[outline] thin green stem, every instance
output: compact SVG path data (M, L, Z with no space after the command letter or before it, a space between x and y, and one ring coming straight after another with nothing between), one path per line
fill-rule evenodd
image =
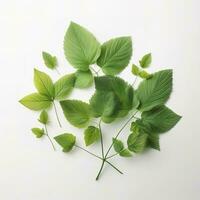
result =
M134 86L137 80L138 76L137 75L132 85L133 86Z
M96 177L96 182L98 180L101 173L103 169L105 162L105 160L103 160L99 171Z
M60 127L62 127L61 123L59 119L57 109L54 101L53 100L53 105L55 112L58 123Z
M110 162L106 160L105 162L109 164L110 165L115 169L121 174L123 174L123 172L121 171L111 163Z
M55 152L56 149L48 133L47 127L46 124L44 125L45 129L46 135L50 142Z
M58 75L60 75L60 73L58 69L57 70L57 66L55 69Z
M98 76L99 76L98 72L91 66L90 65L91 70Z
M106 158L109 159L118 155L120 153L116 153L112 155L108 157Z
M104 150L103 137L101 127L101 120L100 118L99 125L98 123L100 133L101 143L102 157L104 160Z

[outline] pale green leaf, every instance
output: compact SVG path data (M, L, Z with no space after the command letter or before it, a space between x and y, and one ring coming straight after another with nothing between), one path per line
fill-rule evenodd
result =
M36 69L34 69L34 82L35 86L40 94L46 95L47 96L53 99L54 97L54 85L51 79L47 74Z
M76 127L81 128L87 126L87 125L89 122L91 117L91 113L90 106L86 103L81 101L75 100L64 100L66 101L61 101L60 104L62 108L64 114L66 118L70 123Z
M71 22L64 39L64 49L65 55L70 64L74 67L78 69L83 71L87 71L89 69L89 65L95 63L100 54L101 51L100 44L94 36L94 35L87 30L81 26L73 22Z
M131 37L118 37L120 38L115 38L108 41L104 43L101 47L101 54L97 61L97 63L102 69L105 74L110 75L115 75L121 72L128 64L130 60L132 53L132 44Z
M56 68L57 64L57 60L56 56L52 56L52 55L46 52L42 52L43 59L45 64L48 68L52 69Z
M120 156L125 157L132 157L132 153L127 149L123 149L119 154Z
M75 80L75 87L78 88L86 88L92 85L93 81L93 76L90 70L86 71L82 71L78 70L75 74L76 79Z
M132 74L136 75L137 76L138 75L140 70L139 69L135 64L132 64Z
M51 103L50 99L47 96L39 94L40 93L33 93L31 94L26 96L19 101L21 104L28 108L32 110L38 111L39 110L45 109L49 107L50 107Z
M55 99L60 100L65 98L72 90L74 86L75 80L75 75L73 74L69 74L67 75L66 75L62 77L58 80L56 81L54 85L55 89Z
M117 139L113 138L113 144L114 150L118 153L119 153L124 149L124 145L122 141Z
M47 124L48 122L48 114L44 109L40 114L38 121L42 123L43 124Z
M59 145L63 148L63 152L68 152L72 150L73 146L74 146L76 141L76 137L72 134L66 133L59 135L55 137L54 138Z
M153 77L153 75L148 73L148 72L144 70L140 70L142 71L139 71L138 75L140 75L138 76L144 79L148 79Z
M45 134L44 129L36 128L32 128L31 130L34 135L38 138L40 138Z
M88 126L86 130L85 128L84 135L84 139L86 146L88 146L94 143L99 140L100 136L100 130L97 128L93 126L89 126L89 128Z
M140 65L142 68L146 68L150 66L152 59L151 53L144 55L142 59L139 61Z
M163 70L153 74L153 77L147 80L142 81L137 90L137 96L140 102L140 108L139 106L140 111L146 111L150 110L155 107L162 105L168 100L172 90L172 70Z

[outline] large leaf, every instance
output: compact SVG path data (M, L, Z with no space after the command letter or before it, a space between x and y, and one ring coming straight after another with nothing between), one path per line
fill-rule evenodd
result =
M172 90L172 70L162 70L164 71L160 71L154 74L153 77L147 80L144 80L139 86L137 90L137 95L140 102L140 107L138 108L142 111L147 111L152 109L153 108L164 104L168 99Z
M66 118L70 123L76 127L81 128L87 126L90 120L91 114L90 108L88 104L84 102L76 100L64 100L66 101L61 101L60 104L64 113L64 114Z
M120 37L118 38L112 39L104 43L101 48L101 54L97 61L97 63L102 69L105 74L110 75L115 75L121 72L128 64L130 60L132 53L132 44L131 37Z
M86 130L85 128L84 135L84 139L86 146L88 146L94 143L99 140L100 136L100 130L97 128L93 126L89 126L89 128L88 126Z
M82 71L78 70L75 74L76 77L75 82L75 87L78 88L86 88L92 85L93 81L93 76L90 70L86 71Z
M175 126L177 122L181 119L181 116L178 115L172 111L172 110L165 106L162 106L158 108L155 108L152 110L145 112L142 113L142 120L145 124L149 123L151 127L151 131L154 133L163 133L168 131Z
M57 66L57 58L54 56L53 56L50 54L46 52L42 52L43 59L45 64L48 68L53 69Z
M78 69L83 71L87 71L89 67L89 65L95 63L100 54L101 51L100 44L92 34L87 30L81 26L73 22L71 22L64 39L64 49L65 55L67 59L71 64L73 66Z
M19 101L21 104L30 109L33 110L37 111L40 110L48 108L51 104L51 102L49 98L47 96L39 94L40 93L33 93L31 94L26 96Z
M36 69L34 69L34 82L35 86L37 89L39 93L47 96L51 98L54 98L54 85L51 79L47 74Z
M76 137L72 134L66 133L59 135L55 137L54 138L59 145L63 148L63 152L68 152L72 150L73 146L74 146L76 141Z
M56 81L54 85L55 89L55 99L56 99L60 100L66 97L72 90L74 85L75 79L75 75L73 74L70 74L66 75L62 77L58 80Z

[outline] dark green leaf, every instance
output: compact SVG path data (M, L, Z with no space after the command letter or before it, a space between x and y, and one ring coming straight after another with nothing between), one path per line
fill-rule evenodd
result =
M76 137L72 134L66 133L59 135L55 137L54 138L59 145L63 148L63 152L68 152L72 150L73 146L74 146L76 141Z
M155 133L152 133L148 134L148 142L147 140L148 145L152 148L160 151L159 136L159 135Z
M39 110L45 109L49 107L50 107L51 103L51 102L47 96L42 95L38 93L33 93L31 94L26 96L19 101L21 104L28 108L32 110L38 111Z
M75 74L76 77L75 82L75 87L78 88L86 88L92 85L93 81L93 76L90 70L86 71L82 71L78 70Z
M57 58L54 56L53 56L50 54L46 52L42 52L43 59L45 64L48 68L53 69L57 66Z
M113 142L114 150L118 153L120 153L124 148L123 142L117 139L113 138Z
M43 124L47 124L48 122L48 114L44 109L40 114L38 121L42 123Z
M95 63L99 56L101 51L100 44L92 34L87 30L81 26L73 22L71 22L64 39L64 47L65 55L67 59L71 65L78 69L83 71L87 71L89 69L89 65Z
M87 125L89 122L91 117L91 113L90 108L88 104L84 102L76 100L64 100L66 101L61 101L60 104L62 108L64 114L66 118L70 123L76 127L81 128L87 126Z
M86 146L88 146L94 143L99 140L100 136L100 132L99 129L93 126L89 126L86 130L85 128L84 135L84 139Z
M123 149L119 154L120 156L125 157L132 157L132 153L127 149Z
M44 129L36 128L32 128L31 130L34 135L38 138L40 138L45 134Z
M132 44L131 37L120 37L118 38L112 39L104 43L101 48L101 54L97 61L97 63L102 69L105 74L110 75L115 75L121 72L128 64L130 60L132 53Z
M139 61L140 65L142 68L146 68L150 66L148 65L150 65L152 60L151 53L144 55L142 59Z

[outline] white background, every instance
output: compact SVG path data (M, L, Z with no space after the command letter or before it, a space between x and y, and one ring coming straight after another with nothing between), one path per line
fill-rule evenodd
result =
M200 4L198 0L122 0L100 0L53 0L9 0L5 1L1 0L0 11L0 84L1 91L0 110L0 200L100 200L104 199L117 200L147 200L189 200L200 200L200 134L199 130L200 92L199 88L200 82L200 49L200 15L199 10ZM95 176L100 166L100 161L78 150L74 150L71 154L63 154L58 146L55 153L46 138L39 140L34 138L30 131L32 127L41 125L37 122L38 113L30 111L19 104L18 100L27 94L35 90L33 84L33 67L46 71L56 80L58 76L55 72L45 68L40 53L45 50L57 55L60 65L59 69L63 74L74 70L64 58L63 49L63 38L70 21L74 21L86 27L94 33L101 42L105 41L112 37L124 35L132 35L134 50L132 62L137 62L144 53L152 52L153 62L150 71L154 71L167 68L174 68L174 90L168 105L183 117L176 127L166 134L161 136L161 152L151 150L141 155L129 159L117 158L111 161L124 171L126 175L119 175L109 167L106 167L99 182L95 182ZM79 144L83 140L82 131L71 126L63 117L61 110L59 110L62 117L63 128L59 129L52 111L51 118L52 123L49 129L51 136L66 132L71 132L77 135ZM108 144L122 123L121 124L103 125L104 134ZM88 100L93 91L92 87L90 90L76 90L72 96ZM130 73L129 67L120 75L133 83L133 77ZM98 145L89 149L100 154ZM128 127L123 134L128 134Z

